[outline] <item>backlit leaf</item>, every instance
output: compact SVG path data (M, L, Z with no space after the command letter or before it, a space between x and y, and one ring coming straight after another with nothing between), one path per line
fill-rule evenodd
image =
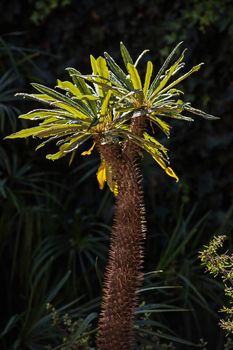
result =
M65 111L48 109L35 109L37 110L33 110L25 114L20 115L19 118L24 119L29 119L33 120L44 119L50 117L55 117L63 119L63 118L66 119L71 119L75 120L75 118L69 113Z
M205 113L205 112L198 109L194 108L189 105L185 105L187 106L184 106L184 109L194 114L201 116L206 119L211 120L216 120L221 118Z
M118 65L114 60L109 54L105 52L104 54L107 61L109 67L112 72L116 75L123 86L131 90L133 88L132 84L124 72Z
M173 76L177 69L180 63L183 60L184 56L184 52L186 51L183 51L183 52L177 61L165 72L165 76L163 78L159 83L158 85L152 93L151 98L155 97L158 92L161 91L161 93L163 93L170 89L172 87L175 85L171 86L170 87L168 90L167 88L163 90L162 90L165 86L171 77Z
M97 62L97 71L100 76L106 79L109 79L109 71L107 65L106 59L101 56L100 55L97 59L96 64Z
M53 154L50 154L46 155L46 158L50 160L54 160L53 161L58 159L64 156L65 156L64 152L59 151Z
M71 142L65 143L60 147L60 151L64 152L65 153L69 153L75 150L82 144L88 140L91 136L90 134L86 133L85 134L81 134L76 137L72 137L70 141Z
M95 75L99 74L98 73L97 63L96 60L93 55L90 55L90 60L93 74Z
M108 92L103 101L101 107L100 113L103 117L106 114L109 107L109 103L112 92L113 91L108 91Z
M184 42L180 42L173 50L169 55L165 61L163 65L160 69L158 73L154 79L152 83L148 92L149 97L153 92L159 83L161 77L164 73L168 67L171 61L176 53L178 49L181 45Z
M102 160L97 172L97 179L99 184L99 188L102 190L104 187L106 180L106 162L103 160Z
M133 64L133 61L129 53L129 52L123 43L124 42L120 42L120 48L121 54L126 68L127 70L127 67L128 63Z
M94 142L90 149L88 149L88 150L81 153L82 156L92 155L91 154L95 146L95 144Z
M193 67L192 68L192 69L173 82L163 89L160 93L163 93L169 90L184 80L189 76L195 72L197 72L201 67L204 63L201 63Z
M165 170L166 173L171 177L175 178L176 182L180 181L179 180L179 179L175 173L170 167L166 167Z
M152 115L148 115L148 119L152 122L155 123L168 137L170 134L170 132L171 126L164 121L163 121L157 117Z
M148 93L148 88L149 88L152 75L153 69L153 65L151 61L148 61L147 64L145 79L145 80L143 88L143 92L146 97L147 91Z
M137 67L137 66L142 58L146 53L150 51L151 50L147 49L143 51L138 57L135 62L134 66Z
M133 85L134 89L139 90L143 89L142 88L142 85L140 77L136 67L133 65L129 63L128 62L127 69L128 71Z
M62 81L58 79L57 82L57 86L62 89L66 91L70 92L75 96L80 96L80 90L73 84L69 81Z
M94 95L94 90L86 83L84 79L80 77L81 73L75 69L73 68L67 68L68 71L70 76L77 87L83 95ZM88 103L93 113L96 114L97 110L97 108L96 103L90 100L89 99Z
M108 165L106 167L106 180L110 190L111 190L116 197L118 194L118 187L117 182L114 178L113 172L111 167L112 166Z
M37 126L35 127L29 128L21 130L17 132L5 137L7 139L21 138L25 138L29 137L33 135L37 135L39 132L44 130L44 127L42 126Z

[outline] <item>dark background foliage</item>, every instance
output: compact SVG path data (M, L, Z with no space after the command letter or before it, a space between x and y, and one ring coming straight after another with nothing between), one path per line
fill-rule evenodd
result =
M144 182L148 223L148 238L146 244L146 262L145 271L164 270L153 279L147 278L144 285L160 288L149 292L142 293L141 300L146 302L146 309L154 323L147 327L143 323L148 315L138 319L138 341L145 345L150 340L159 349L169 349L160 343L158 332L162 331L162 338L168 344L171 339L178 337L198 344L201 338L208 342L207 349L226 349L224 337L217 325L219 316L217 312L223 302L221 286L206 276L197 259L198 250L216 233L231 235L233 215L233 147L232 105L233 101L233 0L179 1L147 0L130 1L76 0L2 0L0 4L0 127L2 137L22 127L22 122L16 119L19 112L28 111L34 104L22 102L13 96L16 91L32 91L29 82L34 81L54 86L57 78L68 79L64 68L72 66L86 73L90 72L89 63L89 54L100 55L106 50L119 61L119 42L123 41L135 58L143 49L150 48L148 55L158 69L172 48L180 41L184 41L184 47L188 47L187 63L189 67L203 61L206 65L186 82L184 88L186 96L196 107L221 117L221 120L212 122L197 118L193 124L174 122L171 140L164 140L158 132L158 137L169 147L173 167L181 178L177 185L169 178L147 157L143 160ZM65 330L52 327L44 305L50 302L63 312L67 309L79 323L91 312L98 312L99 299L104 265L107 257L107 249L113 209L112 195L106 190L99 192L95 176L98 164L96 155L85 159L78 154L70 168L66 159L53 163L44 159L44 151L34 152L35 141L0 141L0 200L1 328L0 348L10 350L45 349L46 345L54 346L62 343L61 335L67 335ZM193 349L192 345L177 343L175 339L174 346L178 349ZM173 313L166 304L177 308ZM159 331L151 336L152 328ZM177 285L182 288L163 288ZM79 298L76 304L68 304ZM163 312L167 307L171 312Z

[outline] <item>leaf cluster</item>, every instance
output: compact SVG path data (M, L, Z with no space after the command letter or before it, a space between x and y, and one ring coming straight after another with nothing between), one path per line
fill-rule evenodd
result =
M223 244L227 237L223 235L219 235L214 237L206 247L200 252L199 256L203 265L205 266L207 271L215 276L220 276L224 284L225 289L224 290L225 294L228 299L229 303L229 307L224 306L220 311L225 314L225 319L220 319L220 326L229 334L233 334L233 280L233 255L227 252L219 254L218 250L223 247Z
M190 121L194 120L182 113L187 112L201 116L207 119L218 119L191 106L191 104L180 99L184 93L175 87L195 72L199 70L202 64L197 65L179 77L173 78L185 67L184 59L185 49L175 62L171 64L181 44L178 44L167 58L158 73L152 79L153 65L151 61L147 61L145 79L141 79L137 66L147 50L142 52L134 63L125 45L122 42L120 48L126 72L121 68L109 54L105 52L105 58L101 56L95 59L91 54L90 58L92 71L91 75L84 75L73 68L67 68L72 81L57 81L57 89L52 89L40 84L33 83L32 86L40 93L34 94L19 94L25 97L47 104L48 108L33 110L26 114L20 115L21 119L38 120L40 125L22 130L7 137L8 138L23 138L31 136L46 140L39 144L37 149L54 140L59 148L58 153L46 155L48 159L55 160L70 154L72 160L77 149L91 137L94 143L97 139L100 144L121 144L123 149L126 141L131 142L151 155L167 174L178 181L178 177L170 167L167 149L153 136L145 131L142 136L131 131L132 121L137 118L142 118L147 121L153 134L155 126L159 127L168 138L171 128L167 120L168 118ZM103 158L99 172L108 167ZM99 184L103 188L103 180L100 175ZM94 146L89 151L82 153L85 155L90 154Z

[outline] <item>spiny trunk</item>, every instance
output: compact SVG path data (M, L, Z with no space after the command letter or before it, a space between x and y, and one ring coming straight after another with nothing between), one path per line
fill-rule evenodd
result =
M124 145L123 150L124 155L127 156L128 159L133 162L137 161L140 157L140 152L141 152L140 148L129 140L127 140ZM145 121L144 117L138 116L140 117L136 117L132 118L132 120L130 130L134 135L142 137L143 132L145 128Z
M99 323L99 331L97 339L97 345L99 350L129 350L134 349L135 344L133 331L134 313L137 303L137 297L136 292L143 278L142 268L143 262L143 241L145 234L144 203L142 186L138 166L129 158L120 153L119 148L101 146L101 152L107 162L111 165L117 180L118 186L118 195L116 201L115 214L110 246L110 251L108 264L106 268L102 307Z

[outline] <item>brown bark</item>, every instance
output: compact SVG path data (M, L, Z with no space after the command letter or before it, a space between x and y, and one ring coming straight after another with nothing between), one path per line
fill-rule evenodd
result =
M140 149L140 148L129 140L128 139L125 143L123 150L124 155L125 155L133 162L137 161L140 155L141 150ZM145 120L144 116L139 116L135 117L132 117L132 120L130 130L134 135L142 137L143 132L145 128Z
M130 151L127 156L118 146L100 145L99 150L104 158L111 166L116 178L118 186L118 195L116 199L115 214L111 239L109 259L105 275L105 281L103 291L103 299L101 312L99 322L99 331L97 339L97 347L101 350L132 350L134 347L134 336L133 332L134 312L137 305L137 299L136 292L143 278L142 268L143 264L143 242L145 235L145 228L144 205L141 177L139 173L139 169Z

